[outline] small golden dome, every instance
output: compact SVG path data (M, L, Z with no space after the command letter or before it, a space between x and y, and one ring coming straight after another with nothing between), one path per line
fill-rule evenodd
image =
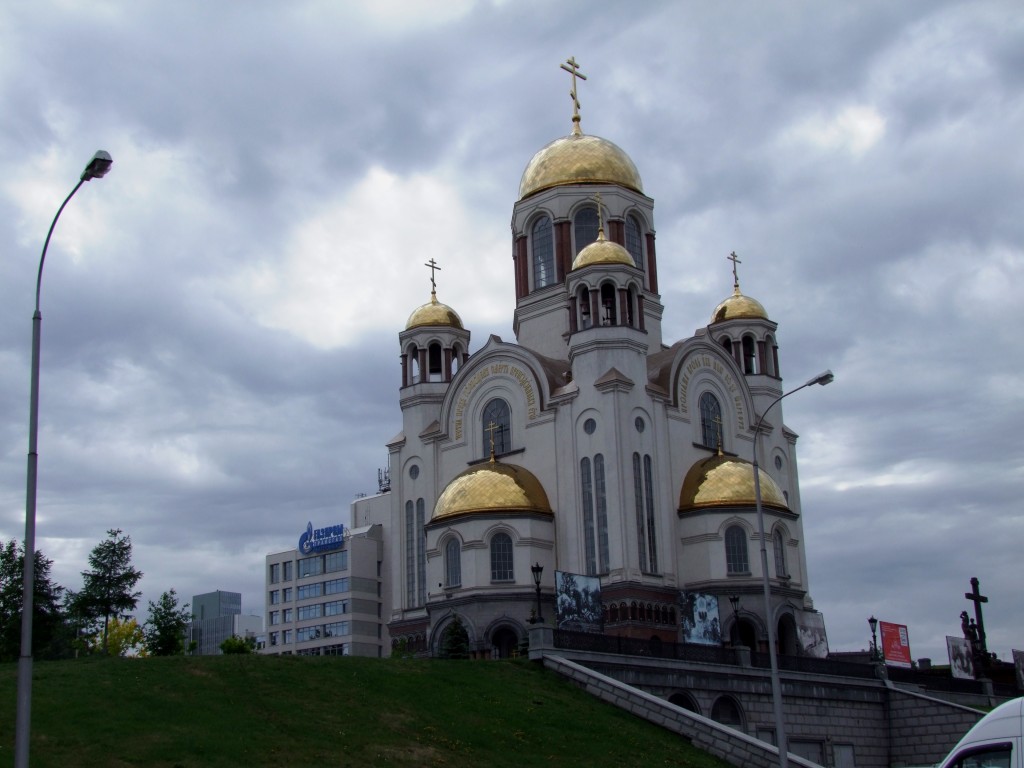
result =
M758 301L741 293L737 285L732 295L720 303L715 309L711 318L711 324L728 320L739 319L769 319L766 310Z
M613 184L625 187L639 193L643 193L642 182L635 164L623 150L613 143L599 137L574 132L570 135L553 141L537 152L525 169L520 184L520 200L546 189L572 184L599 183Z
M436 293L431 291L431 301L419 307L411 313L406 325L406 330L424 326L443 327L449 327L463 329L463 325L461 319L455 310L437 300Z
M489 462L473 466L456 476L447 486L438 499L431 519L435 520L478 512L492 512L502 514L513 512L529 512L553 515L544 488L534 475L524 468L498 462L493 459Z
M630 253L622 246L617 243L605 239L603 229L601 229L597 240L584 247L576 257L572 265L572 271L594 264L623 264L633 267L637 266Z
M680 494L679 511L683 512L712 507L756 506L752 463L733 457L720 454L699 461L690 468L683 482ZM766 472L758 467L763 506L784 510L788 510L788 505L780 488Z

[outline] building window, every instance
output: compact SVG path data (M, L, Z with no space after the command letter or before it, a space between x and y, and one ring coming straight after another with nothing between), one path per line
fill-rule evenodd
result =
M727 569L728 574L745 574L749 572L746 535L744 530L741 526L735 525L727 529L725 535L725 542Z
M773 535L776 577L781 578L788 576L786 565L785 548L785 542L784 535L781 529L777 529Z
M575 255L577 255L584 247L597 240L599 227L598 216L596 208L588 206L578 211L574 218Z
M490 546L491 562L491 581L514 581L513 557L513 544L509 535L504 533L497 533L492 537Z
M451 538L447 543L445 549L445 587L449 588L461 586L461 545L457 539Z
M294 562L289 560L282 563L282 580L287 582L292 580L294 577Z
M279 632L274 632L269 633L269 646L277 646L279 642Z
M322 605L318 603L313 605L302 606L298 608L298 621L321 618L322 614Z
M323 604L324 610L324 616L332 616L345 614L349 612L349 600L335 600Z
M603 454L596 454L594 458L594 489L597 527L599 565L601 573L607 573L609 569L609 547L607 513L607 500L606 493Z
M302 600L321 596L323 583L318 582L318 583L299 586L297 589L297 599Z
M296 638L297 642L305 642L315 640L320 638L322 634L322 630L320 626L314 626L310 627L306 627L297 629Z
M337 637L351 634L351 621L342 621L326 624L323 626L325 637ZM341 655L348 655L347 652Z
M280 569L281 567L279 563L275 563L270 565L269 572L269 582L274 585L280 581Z
M699 408L701 420L701 437L702 445L711 448L723 448L721 435L722 423L722 414L719 400L710 392L703 392L699 400Z
M633 453L633 464L635 507L637 534L638 552L641 571L649 572L648 564L647 549L646 524L641 463L640 453Z
M747 335L742 338L742 348L744 369L744 373L751 375L758 373L756 362L755 342L752 336Z
M625 226L625 247L632 257L637 267L642 270L644 269L643 246L642 231L638 219L632 215L626 217Z
M591 576L597 575L596 543L595 534L593 494L593 483L591 467L591 460L587 457L581 458L580 469L581 490L584 525L584 536L586 575Z
M280 603L280 592L277 590L273 590L268 593L268 602L273 605Z
M490 451L491 441L493 438L493 450L495 455L500 455L511 451L511 428L510 409L507 403L501 398L494 398L488 402L484 408L482 417L483 441L485 453Z
M282 602L288 602L292 601L293 597L293 588L288 587L282 590Z
M416 607L416 567L415 514L413 501L409 500L405 505L405 559L406 581L406 603L409 608Z
M555 283L555 272L552 224L550 217L543 216L534 223L532 231L532 241L534 289L539 289Z
M344 578L331 580L323 583L324 585L324 594L326 595L346 593L350 591L350 579L346 577Z
M324 558L324 573L330 573L348 569L348 550L334 552L327 554Z
M287 629L282 632L282 644L288 644L292 643L293 637L293 630Z
M417 605L421 606L426 604L426 564L424 527L425 523L425 502L422 497L417 499L416 506L416 551L417 595Z
M280 615L278 611L271 611L269 614L269 625L276 625L280 624Z
M644 455L645 488L647 520L647 531L651 573L658 573L655 510L653 484L653 477L652 460L650 455Z
M292 623L294 614L294 609L290 608L287 608L282 611L282 623Z
M299 578L304 578L319 575L323 572L323 557L319 555L311 557L303 558L298 561L298 574Z

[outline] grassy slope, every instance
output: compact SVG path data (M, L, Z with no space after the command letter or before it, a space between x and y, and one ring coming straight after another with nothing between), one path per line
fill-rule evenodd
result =
M533 766L686 766L720 768L727 765L693 749L681 738L599 702L536 665L525 662L411 661L344 658L227 656L223 657L132 659L88 659L34 664L32 766L301 766ZM13 761L16 664L0 666L0 766Z

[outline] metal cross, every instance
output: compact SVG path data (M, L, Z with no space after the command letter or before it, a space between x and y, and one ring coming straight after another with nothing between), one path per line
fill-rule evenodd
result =
M492 462L495 457L494 447L495 449L494 432L502 428L492 420L489 423L485 431L489 432L490 442L490 455Z
M562 69L570 73L572 77L572 87L570 94L573 101L573 113L574 133L579 132L580 115L579 110L580 104L577 93L577 77L585 81L587 77L579 71L578 65L575 61L574 57L570 57L566 62L560 65Z
M980 583L978 577L972 577L970 581L972 587L972 591L965 594L965 598L973 602L978 632L978 638L981 653L987 658L986 637L984 628L982 610L981 604L988 602L988 597L980 594Z
M734 289L738 290L739 286L738 277L737 264L741 262L734 250L729 257L725 257L729 260L733 262L732 268L734 277Z
M431 271L431 278L432 292L436 292L435 271L439 271L442 269L437 264L433 257L431 260L423 265L427 266Z

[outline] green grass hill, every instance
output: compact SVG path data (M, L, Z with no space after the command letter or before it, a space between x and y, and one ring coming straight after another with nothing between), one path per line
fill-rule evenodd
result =
M598 701L536 664L524 661L500 662L303 657L222 656L133 659L92 658L34 664L31 760L32 766L211 768L219 766L616 766L691 766L695 768L727 768L725 764L690 746L684 739ZM16 663L0 666L0 765L12 765L16 698Z

